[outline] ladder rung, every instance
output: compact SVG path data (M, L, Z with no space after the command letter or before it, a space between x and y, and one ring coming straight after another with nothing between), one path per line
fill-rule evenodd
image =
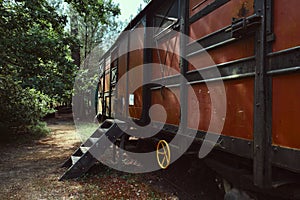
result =
M71 156L72 163L73 165L82 157L75 156Z
M60 179L61 180L78 177L87 172L90 167L96 162L96 158L91 154L89 152L92 147L98 154L102 154L108 146L104 142L107 137L113 141L115 141L121 137L124 133L121 129L121 127L118 127L116 123L120 123L122 125L126 126L126 123L118 120L108 120L103 123L82 145L68 160L65 165L70 168L65 173Z
M106 128L100 128L96 130L99 131L97 132L104 133L106 132L110 129Z
M94 144L100 139L98 138L89 138L89 141L93 144Z
M90 148L88 147L80 147L80 151L81 150L83 154L89 151Z
M126 124L126 122L125 121L117 120L119 119L114 119L114 123L121 124Z
M106 119L104 122L114 123L115 120L113 119Z

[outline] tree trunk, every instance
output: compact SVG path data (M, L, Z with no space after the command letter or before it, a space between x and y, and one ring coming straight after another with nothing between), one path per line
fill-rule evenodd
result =
M81 61L80 50L80 45L78 44L73 44L71 47L71 51L72 59L74 60L74 64L78 67L79 70ZM78 38L78 19L76 15L72 15L71 18L70 22L71 30L71 35L75 37L76 38Z

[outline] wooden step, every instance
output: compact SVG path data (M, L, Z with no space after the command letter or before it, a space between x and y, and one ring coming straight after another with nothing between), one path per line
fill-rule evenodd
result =
M95 163L97 161L95 155L93 155L88 151L92 150L96 152L100 155L111 145L106 143L107 137L113 144L117 140L121 138L124 133L116 124L112 123L110 127L103 127L95 130L91 137L78 149L75 152L65 163L64 166L69 168L59 180L62 180L79 177L88 171ZM107 125L110 125L110 122L107 122Z
M90 139L89 137L89 141L93 144L95 144L99 139L100 138L95 138L91 137Z
M91 137L98 138L99 138L109 130L108 128L98 128L92 135Z
M82 157L77 156L71 156L72 163L73 165Z
M92 137L88 139L84 144L85 147L90 147L94 145L99 139L100 138L96 138Z
M106 128L100 128L96 130L99 131L97 132L104 133L106 132L110 129Z
M80 149L82 152L84 154L89 151L90 147L80 147Z

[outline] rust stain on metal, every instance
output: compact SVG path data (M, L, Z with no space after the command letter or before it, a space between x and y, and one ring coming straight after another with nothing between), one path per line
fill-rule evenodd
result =
M253 4L253 0L246 0L248 1L242 0L244 1L240 1L240 5L236 7L237 9L234 14L234 17L239 18L243 18L248 16L252 14L254 9L253 6L254 6Z
M241 17L245 17L249 12L249 11L246 6L246 5L245 1L242 5L241 9L239 11L238 16Z

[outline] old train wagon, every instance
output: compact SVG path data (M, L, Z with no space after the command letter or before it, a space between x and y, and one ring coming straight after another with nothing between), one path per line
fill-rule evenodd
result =
M166 118L163 127L163 134L158 134L157 138L163 140L175 133L182 124L187 129L196 129L197 133L193 145L200 146L206 135L213 120L212 114L222 107L226 107L222 127L213 151L206 157L207 163L223 177L237 187L268 191L274 194L274 190L280 194L280 187L295 183L300 172L300 127L297 122L300 115L300 64L300 14L297 10L300 6L300 2L296 0L168 0L164 1L152 0L129 24L116 42L102 59L101 64L103 71L99 83L99 94L98 115L99 119L112 118L119 118L125 121L130 117L140 124L149 124L149 108L153 105L160 104L165 108ZM216 101L213 108L210 90L218 89L214 82L222 82L225 93L225 103ZM195 113L201 113L195 128L188 118L195 117ZM138 76L130 75L129 71L144 65ZM152 116L155 123L159 124L164 122L155 112ZM130 91L136 83L142 83L134 91ZM138 29L143 30L133 34L125 34L126 31L133 32ZM218 69L218 74L210 73L211 68ZM151 27L156 27L158 31L146 31ZM296 195L290 186L291 192L285 196ZM122 79L126 81L117 86L117 82ZM161 68L162 64L169 68Z

